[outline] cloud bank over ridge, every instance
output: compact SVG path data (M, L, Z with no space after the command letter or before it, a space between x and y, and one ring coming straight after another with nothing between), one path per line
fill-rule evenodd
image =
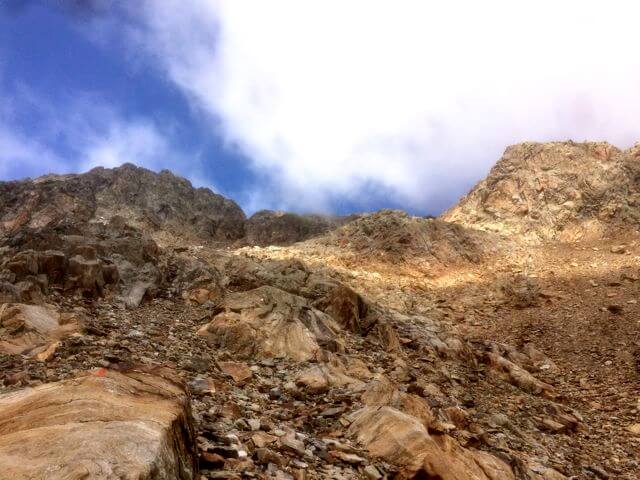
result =
M148 0L134 34L173 83L187 94L195 107L219 122L226 142L245 154L257 171L265 173L270 182L255 196L275 206L303 208L329 208L343 197L367 205L363 195L383 191L411 209L423 209L426 203L464 193L467 187L484 175L508 144L526 140L605 139L624 147L639 139L640 93L640 58L635 54L634 21L640 9L632 1L603 6L597 2L500 2L383 2L357 1L347 2Z
M11 70L7 48L0 49L0 178L39 174L45 171L81 171L98 165L115 166L128 161L154 169L168 168L202 186L221 180L222 193L235 197L249 213L263 207L306 211L348 211L393 206L421 213L437 213L452 204L486 173L508 144L530 140L606 140L625 148L640 140L640 58L636 55L635 22L640 9L633 1L604 6L595 1L479 2L366 1L326 2L219 0L146 0L114 6L102 0L91 1L81 10L61 10L67 42L80 43L83 56L68 64L64 45L46 70L26 69L21 79ZM56 68L67 64L70 76L91 79L77 82L63 96L64 78ZM15 18L43 8L36 2L21 2ZM42 72L59 76L57 88L36 81ZM112 63L98 82L102 57ZM40 48L41 64L51 58L49 49ZM31 50L14 47L21 59ZM142 94L150 81L153 95Z

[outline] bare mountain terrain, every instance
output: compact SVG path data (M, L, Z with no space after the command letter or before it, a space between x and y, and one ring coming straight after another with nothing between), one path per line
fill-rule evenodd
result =
M203 479L207 478L517 480L640 478L640 427L640 237L638 233L638 147L623 152L608 144L567 142L510 146L485 180L440 218L423 218L388 210L345 218L261 212L250 218L233 202L164 171L158 174L130 165L0 184L0 479L62 478Z
M518 236L522 240L535 241L554 240L569 241L585 238L600 238L612 227L635 229L639 221L638 207L640 200L640 146L623 152L608 143L592 143L556 142L552 143L525 143L509 147L485 179L472 189L461 201L441 217L445 220L480 229Z

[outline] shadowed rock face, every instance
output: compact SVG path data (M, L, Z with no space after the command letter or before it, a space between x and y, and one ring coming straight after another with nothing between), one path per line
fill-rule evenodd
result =
M104 479L112 478L135 479L171 479L190 480L196 478L197 470L193 457L194 441L188 397L181 383L171 371L160 369L149 372L135 370L125 373L101 369L73 379L39 386L0 396L0 479L39 478L72 480L85 478Z
M75 227L81 229L88 221L108 222L112 217L121 216L128 224L146 231L159 230L213 241L227 241L239 239L244 235L245 215L236 203L203 188L196 189L185 179L166 171L157 173L128 164L112 169L96 168L85 174L71 175L50 175L35 179L0 183L0 238L9 236L19 230L37 231L44 228L55 229Z
M342 217L321 215L300 215L292 213L263 210L251 216L246 223L246 236L245 240L247 244L263 246L268 245L286 245L305 240L325 233L353 220L355 216Z
M536 241L552 239L566 240L601 237L612 224L639 224L640 189L638 181L640 169L639 146L624 152L605 142L595 143L553 142L549 143L524 143L508 147L502 157L492 169L487 177L476 185L459 203L442 215L441 219L470 227L511 235L519 235L523 240Z
M463 262L477 263L484 256L498 248L499 244L497 239L483 232L437 219L412 216L400 210L382 210L369 214L365 214L313 241L314 245L340 249L345 252L351 252L361 258L382 258L386 260L401 261L417 258L429 261L433 264L453 264Z

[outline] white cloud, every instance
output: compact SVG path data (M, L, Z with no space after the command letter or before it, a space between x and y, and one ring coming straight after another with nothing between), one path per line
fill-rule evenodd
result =
M176 156L165 139L152 123L144 121L133 121L127 122L115 121L108 125L106 131L94 134L85 139L82 155L83 160L79 167L82 172L99 166L111 168L127 163L131 163L153 169L163 168L163 162L170 160L177 160Z
M9 179L28 175L37 170L39 174L48 173L64 173L70 168L57 154L45 145L28 138L23 134L10 126L0 121L0 179Z
M187 159L185 153L174 148L170 128L160 128L156 123L146 119L126 116L97 98L77 91L73 98L63 104L54 104L21 84L0 105L0 178L5 179L54 173L82 172L98 166L112 168L128 162L155 170L176 167L186 175L199 179L197 158ZM32 116L28 124L20 123L20 111L28 111Z
M640 9L635 2L556 1L514 2L490 0L484 2L364 1L360 0L312 2L289 1L249 2L241 0L146 0L142 27L135 33L173 82L189 95L195 105L220 120L226 140L246 154L259 172L266 172L273 182L255 196L267 196L272 204L301 208L319 208L336 198L359 200L367 192L380 187L413 208L428 208L426 203L441 195L448 196L484 175L508 144L525 140L606 139L625 147L640 137L640 58L637 54L636 23Z

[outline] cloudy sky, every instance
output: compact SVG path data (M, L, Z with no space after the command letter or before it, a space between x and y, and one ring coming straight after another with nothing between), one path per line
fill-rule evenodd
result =
M625 149L640 139L640 60L637 30L640 9L635 1L450 1L446 2L354 0L341 1L139 0L130 3L107 0L0 0L0 179L6 180L55 172L74 172L131 162L156 170L166 168L237 200L249 213L261 208L345 213L386 207L401 208L420 214L436 214L452 204L486 173L508 145L526 140L606 140Z

